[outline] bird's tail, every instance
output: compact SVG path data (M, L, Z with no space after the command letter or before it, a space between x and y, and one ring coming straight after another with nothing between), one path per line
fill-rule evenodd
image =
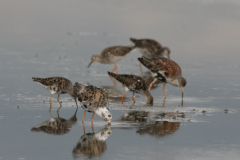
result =
M136 47L137 46L133 45L128 46L130 47L130 50L132 50L136 48Z
M133 38L130 38L130 39L134 44L137 43L138 40Z
M77 95L81 93L82 93L82 92L85 88L86 86L80 83L76 82L75 81L75 85L73 87L74 91Z
M151 59L144 56L141 57L137 59L146 67L149 68L151 68L152 64L151 62L153 61Z
M42 80L42 78L34 77L32 77L33 81L36 82L41 82Z
M121 83L124 83L126 79L126 74L117 74L110 72L108 72L108 75L112 77Z
M108 75L116 79L117 79L118 76L119 75L108 71Z

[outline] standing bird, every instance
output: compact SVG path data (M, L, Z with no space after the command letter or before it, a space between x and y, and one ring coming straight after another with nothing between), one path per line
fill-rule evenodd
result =
M123 95L122 96L122 103L123 105L123 100L125 95L128 90L129 92L129 90L133 92L132 98L134 102L135 104L134 93L139 93L143 95L149 104L153 104L153 98L149 91L148 90L148 86L146 82L142 77L134 75L126 74L116 74L109 72L108 71L109 76L111 76L121 83L125 89L125 91Z
M82 104L82 108L84 109L84 113L83 117L82 122L83 123L86 113L86 111L91 112L93 112L91 120L93 124L94 113L95 113L102 118L110 125L111 123L112 116L110 112L106 108L108 100L107 93L103 90L94 86L91 85L87 86L80 83L76 82L74 86L74 90L77 95L78 99Z
M51 92L52 95L51 96L49 100L50 104L50 107L49 112L51 116L51 109L52 105L51 101L52 97L54 94L58 94L58 96L57 100L60 105L60 108L59 107L58 112L61 107L62 107L62 105L59 100L60 94L64 94L67 93L75 100L76 104L77 108L78 107L76 99L76 95L73 89L73 86L70 80L67 79L62 77L54 77L44 78L32 77L33 81L38 83L44 87L46 89Z
M162 47L160 43L159 44L156 40L150 39L138 39L130 38L130 39L135 45L135 47L139 48L141 52L142 52L144 56L151 58L155 56L159 56L159 55L163 56L166 55L170 60L170 49L167 47Z
M152 75L154 79L152 83L149 85L149 89L148 90L150 91L152 84L158 80L165 82L162 88L164 93L165 98L166 98L165 87L166 83L169 83L175 86L177 86L181 88L182 96L183 99L184 89L185 85L186 87L187 82L185 78L183 77L182 76L182 72L180 66L175 62L167 58L165 58L161 56L153 58L151 59L143 56L140 58L138 58L139 61L152 72Z
M170 60L170 49L167 47L162 47L160 43L159 44L156 40L150 39L138 39L130 38L130 40L134 43L136 48L139 48L143 55L149 58L153 58L153 57L161 55L162 56L166 55ZM142 71L141 62L140 64L139 62L139 66L142 73Z
M117 62L123 58L125 56L136 47L134 46L111 46L113 47L109 47L103 50L100 55L93 55L91 59L91 61L88 66L88 69L93 62L98 62L104 64L115 64L115 66L113 70L112 71L113 73L116 69L116 73L118 73L118 71L116 63Z

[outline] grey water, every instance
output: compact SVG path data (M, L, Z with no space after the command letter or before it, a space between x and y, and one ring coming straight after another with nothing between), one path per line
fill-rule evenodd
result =
M109 1L65 1L61 0L45 1L4 1L0 4L0 76L0 159L38 160L43 159L112 159L170 159L193 159L197 160L206 159L240 159L240 127L239 123L240 99L240 2L235 0L181 0L159 1L155 0ZM126 93L123 106L120 101L125 89L118 83L116 88L106 72L112 70L115 65L105 65L98 63L93 63L90 68L86 68L93 54L100 54L104 48L115 45L131 45L129 38L151 38L170 48L171 52L170 57L181 66L183 74L187 81L184 98L182 102L180 88L166 84L167 99L163 99L162 84L155 84L151 92L154 98L154 106L147 106L144 97L135 93L136 104L132 105L131 92ZM55 94L52 100L52 119L49 113L49 103L50 93L42 87L32 81L31 77L51 77L60 76L65 77L74 82L94 85L105 89L109 95L109 103L108 107L113 116L112 125L108 126L100 117L94 116L94 125L91 127L91 114L87 113L83 126L82 121L83 111L80 106L77 110L74 102L68 94L59 96L63 106L57 115L59 105ZM119 73L140 75L147 79L150 78L148 70L143 67L143 74L139 69L139 63L137 59L141 54L138 50L134 50L117 63ZM122 111L126 110L127 114Z

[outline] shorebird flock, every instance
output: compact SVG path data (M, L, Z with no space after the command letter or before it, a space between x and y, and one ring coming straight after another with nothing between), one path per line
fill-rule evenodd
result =
M138 93L142 94L145 98L148 104L152 105L154 100L150 92L152 86L156 81L160 81L164 83L163 87L162 87L165 98L166 98L165 86L167 82L168 83L174 86L181 87L182 99L184 94L184 88L187 83L186 79L182 75L182 71L180 66L175 62L170 59L170 49L167 47L162 47L162 45L155 40L151 39L139 39L129 38L135 44L131 46L115 46L109 47L103 50L100 55L94 55L91 57L91 61L88 66L88 69L92 63L97 62L104 64L114 64L114 68L111 72L107 72L111 79L115 79L116 81L120 82L125 89L125 91L122 96L122 105L125 94L128 91L134 92L132 93L133 106L135 102L134 93ZM78 108L77 100L81 102L81 106L84 110L82 122L83 123L86 113L86 112L93 112L91 120L92 120L92 125L95 112L99 116L110 125L111 124L112 114L107 110L108 98L107 93L102 89L95 86L89 85L85 85L77 82L73 85L71 81L63 77L54 77L44 78L32 77L33 81L38 83L48 90L52 94L49 100L50 104L49 112L52 117L51 111L52 105L51 100L54 94L58 94L57 102L61 105L57 111L63 106L59 100L60 94L68 93L75 101ZM153 81L149 84L141 77L136 75L128 74L118 74L118 69L116 63L129 53L137 47L144 56L138 58L140 69L142 73L142 70L141 64L150 70ZM163 57L167 55L167 58ZM112 72L116 71L116 73Z

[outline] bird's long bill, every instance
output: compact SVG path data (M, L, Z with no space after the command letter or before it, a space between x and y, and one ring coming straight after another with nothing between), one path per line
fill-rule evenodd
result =
M94 62L91 61L88 66L87 68L91 67L89 66Z
M184 88L182 86L181 90L182 94L182 98L183 98L184 92Z

